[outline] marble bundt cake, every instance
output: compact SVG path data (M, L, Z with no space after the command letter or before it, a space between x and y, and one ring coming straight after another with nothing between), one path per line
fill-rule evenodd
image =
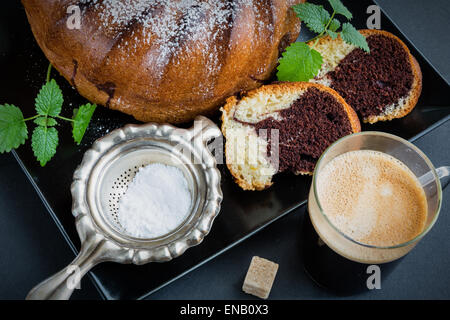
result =
M300 22L290 7L302 0L128 0L22 0L28 19L37 42L54 67L85 97L91 101L134 116L137 120L178 123L192 120L196 115L214 112L228 97L241 91L257 88L272 75L280 52L299 35ZM80 10L80 28L70 28L66 21L76 13L71 5Z

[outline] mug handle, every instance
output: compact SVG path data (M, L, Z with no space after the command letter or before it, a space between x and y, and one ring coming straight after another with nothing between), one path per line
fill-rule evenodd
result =
M430 171L420 177L419 178L419 182L421 183L422 187L424 187L433 182L435 178L432 172ZM450 176L450 166L442 166L438 168L437 167L436 172L438 178L442 180L444 178ZM448 181L442 185L442 189L444 189L448 185Z

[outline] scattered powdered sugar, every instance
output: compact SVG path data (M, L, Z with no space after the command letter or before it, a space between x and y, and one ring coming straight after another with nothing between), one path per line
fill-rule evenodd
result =
M253 0L228 1L218 0L201 1L197 0L114 0L80 0L84 4L88 4L95 12L100 21L100 28L107 34L112 34L119 37L126 32L126 40L116 44L118 48L124 48L130 56L143 45L151 45L153 51L147 57L149 65L156 65L155 77L162 76L164 68L171 60L175 65L184 59L188 59L191 52L203 55L202 60L206 69L211 72L219 72L221 67L219 56L224 49L220 47L223 43L222 39L229 29L233 28L234 20L239 16L241 11L247 9L254 14L254 20L248 17L254 24L255 34L264 34L263 28L273 32L274 26L261 20L261 13L269 14L268 9L261 6L256 7ZM137 28L127 28L136 23L140 26Z
M123 229L123 232L130 236L138 238L155 238L164 235L177 228L187 218L191 204L191 196L186 178L180 169L173 166L158 163L154 163L144 167L139 170L130 184L126 192L121 198L119 202L119 207L117 215L118 221Z

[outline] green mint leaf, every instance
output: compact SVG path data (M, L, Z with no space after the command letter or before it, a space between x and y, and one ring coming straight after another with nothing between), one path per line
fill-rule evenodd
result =
M349 20L353 19L352 18L352 14L343 4L340 0L329 0L329 2L333 9L336 13L344 16Z
M63 97L62 92L58 85L54 79L43 85L35 100L36 111L39 115L46 116L56 116L60 114L63 102Z
M306 25L309 29L317 33L320 33L324 31L327 24L330 18L329 13L321 5L317 5L309 3L301 3L294 6L293 5L293 9L296 14Z
M327 33L333 40L337 38L338 35L339 34L335 32L330 30L327 30Z
M46 126L51 127L56 125L57 123L57 121L55 119L47 117L39 117L34 120L34 123L40 126Z
M88 103L79 107L78 111L74 115L73 130L72 130L74 141L78 144L80 144L83 137L91 119L96 107L95 103L94 105Z
M279 81L307 81L316 76L323 62L322 57L319 52L309 47L306 43L297 42L290 45L282 55L278 68L277 77Z
M79 109L77 108L73 108L73 112L72 119L74 119L76 115L77 114Z
M55 155L58 142L58 134L57 130L53 127L48 128L41 126L37 126L34 130L32 136L32 147L34 154L39 162L41 166L45 166L45 164Z
M4 105L0 105L0 153L8 152L24 143L28 136L27 126L26 126L23 115L20 109L13 105L6 104Z
M340 34L342 38L346 43L354 45L360 48L369 53L370 49L368 45L365 37L349 23L344 23L342 26L342 30Z
M341 25L339 21L337 19L333 19L330 23L330 24L327 31L330 30L334 32L336 32L337 28L338 30L340 26Z

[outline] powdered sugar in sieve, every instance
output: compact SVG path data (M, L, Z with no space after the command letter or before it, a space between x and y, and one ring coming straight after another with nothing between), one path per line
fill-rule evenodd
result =
M103 209L105 219L115 230L131 238L144 239L151 239L161 237L176 229L187 221L190 213L196 205L194 197L197 187L188 166L172 154L160 149L141 149L133 150L111 161L109 167L100 177L100 194L105 196L100 198L100 205ZM157 189L158 184L149 185L141 184L140 188L151 188L139 195L131 195L132 199L128 199L120 217L120 203L139 171L155 165L168 167L178 171L178 182L182 181L180 177L182 175L188 194L184 194L184 200L180 202L179 196L173 193L175 186L169 187L166 182L165 187L167 195L162 196ZM159 220L151 216L152 214L159 216ZM165 218L168 226L162 226ZM161 203L155 204L153 198ZM149 226L152 222L156 223L153 227ZM182 211L172 212L180 208ZM150 179L155 178L154 174ZM174 221L175 217L179 220ZM136 185L134 189L136 194Z
M149 165L140 168L131 182L127 179L128 187L125 193L123 193L118 202L117 219L126 234L138 238L156 238L167 234L178 227L188 216L192 201L187 181L182 171L177 167L159 163L153 163Z

